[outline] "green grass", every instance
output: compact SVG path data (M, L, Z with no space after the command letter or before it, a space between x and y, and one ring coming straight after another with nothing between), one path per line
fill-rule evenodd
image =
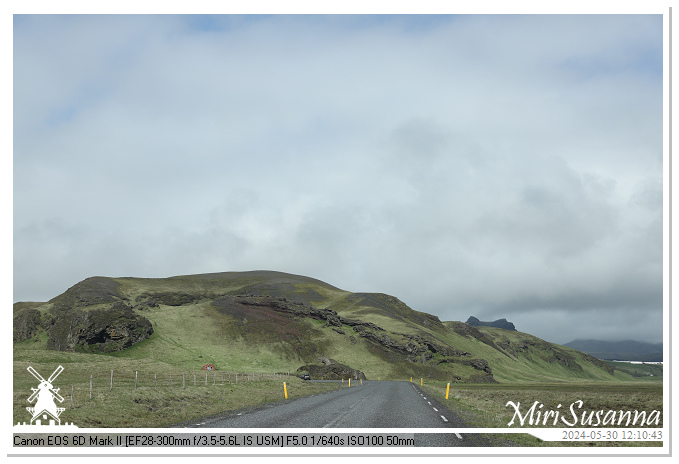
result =
M606 361L606 363L612 366L617 370L632 376L636 379L641 381L656 382L662 382L663 378L663 364L635 364L623 362Z
M212 371L184 371L169 362L150 359L138 359L107 355L59 352L31 349L21 346L14 348L13 424L30 421L30 415L25 408L31 404L26 401L38 383L26 368L31 366L47 379L59 364L65 368L54 382L65 401L58 406L67 408L61 416L63 422L72 422L81 427L107 428L112 427L162 427L261 404L284 400L283 382L287 383L288 399L320 393L340 388L339 384L305 382L295 376L280 371L274 380L274 372L239 372L236 383L236 372ZM92 395L90 398L90 376L92 376ZM113 386L111 389L111 371L113 371Z

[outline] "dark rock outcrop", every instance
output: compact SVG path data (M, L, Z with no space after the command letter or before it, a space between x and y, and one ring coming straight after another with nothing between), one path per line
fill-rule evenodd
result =
M473 327L485 326L486 327L494 327L503 329L507 330L516 331L516 329L513 323L509 322L504 318L496 320L491 322L482 321L471 315L465 323Z
M132 309L121 303L117 303L106 309L98 309L87 311L76 309L61 311L48 331L47 349L62 351L108 352L119 351L148 338L154 332L151 323L145 317L135 314Z
M159 305L176 306L191 304L201 299L200 296L177 292L161 292L159 293L155 293L151 295L145 294L138 296L135 300L136 304L135 308L142 309L154 307L158 307Z
M367 380L363 372L357 370L326 357L322 357L318 359L321 364L311 364L302 366L296 371L299 373L308 373L313 380L339 380L343 379L362 380Z
M338 315L336 311L322 308L317 308L309 304L299 302L283 297L264 297L249 295L227 296L213 300L212 305L217 308L226 308L234 304L245 306L262 307L291 316L300 317L306 317L318 320L326 321L326 325L332 327L340 328L344 325L352 327L358 332L366 329L370 329L378 331L384 331L384 329L372 323L356 319L345 318Z
M35 309L25 309L13 318L13 342L19 342L33 338L37 334L48 326L49 326L51 318L47 315L43 316L41 312Z

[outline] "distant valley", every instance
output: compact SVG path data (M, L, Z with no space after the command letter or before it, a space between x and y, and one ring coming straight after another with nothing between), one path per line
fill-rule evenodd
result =
M663 343L649 343L630 340L622 341L607 341L588 339L586 340L575 340L564 345L589 354L599 359L606 360L632 361L651 362L663 362Z

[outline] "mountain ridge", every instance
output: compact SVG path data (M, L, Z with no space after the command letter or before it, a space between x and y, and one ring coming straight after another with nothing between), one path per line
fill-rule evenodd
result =
M195 366L208 360L219 369L262 367L293 370L326 357L363 372L370 378L404 378L418 376L463 382L479 382L588 379L593 380L615 380L614 372L608 365L585 353L550 343L528 334L491 327L474 327L458 321L441 321L437 316L414 310L394 296L378 293L352 293L313 278L274 271L247 271L175 276L166 278L105 277L97 276L83 280L45 303L15 303L14 308L15 343L44 342L46 347L90 353L119 352L121 356L154 357L159 351L172 353L174 362L183 366Z

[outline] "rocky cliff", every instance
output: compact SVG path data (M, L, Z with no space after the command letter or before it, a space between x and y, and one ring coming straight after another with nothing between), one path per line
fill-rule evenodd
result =
M473 327L485 326L486 327L494 327L503 329L508 330L517 331L513 323L509 322L504 318L496 320L491 322L482 321L471 315L465 323Z

